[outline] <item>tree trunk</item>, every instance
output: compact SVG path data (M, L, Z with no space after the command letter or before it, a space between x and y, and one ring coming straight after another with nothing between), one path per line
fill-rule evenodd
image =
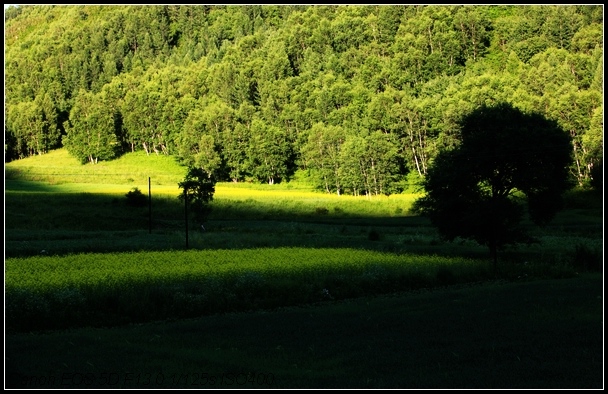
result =
M416 153L415 148L412 146L413 157L415 162L416 168L420 176L422 177L423 175L421 171L420 167Z

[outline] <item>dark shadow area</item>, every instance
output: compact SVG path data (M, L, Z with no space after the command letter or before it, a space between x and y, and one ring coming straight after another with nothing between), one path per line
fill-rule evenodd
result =
M5 188L5 195L7 191L14 192L53 192L57 189L55 186L47 183L41 182L28 181L20 180L17 177L13 178L15 173L19 171L12 169L7 169L7 175L9 171L13 173L13 177L6 176L4 188Z
M235 314L222 314L183 320L136 324L108 329L74 329L34 335L30 333L6 334L6 388L43 389L87 389L238 388L233 380L211 385L208 378L253 371L274 378L271 384L237 386L256 388L354 388L521 389L578 388L601 389L603 384L602 277L595 276L561 280L531 281L498 285L491 284L471 287L451 287L424 292L413 292L384 297L368 297L340 302L329 301L312 306ZM206 373L207 380L202 381L200 373Z
M41 185L34 190L29 183L23 187L13 184L10 191L5 194L5 253L6 257L37 255L42 250L55 254L141 250L170 250L183 248L185 243L185 231L184 206L178 199L163 195L159 197L152 195L152 206L131 206L126 196L91 193L45 193L45 186ZM359 216L341 212L317 212L313 207L308 210L269 209L262 204L225 200L219 200L212 203L213 210L205 226L205 231L191 223L188 228L191 248L232 248L296 246L315 247L386 247L386 243L399 243L403 232L428 237L430 242L434 232L426 219L414 216L382 217Z
M40 293L36 290L10 288L6 296L9 301L5 313L10 324L4 328L13 332L58 330L79 327L112 327L158 320L191 318L216 314L272 309L366 296L376 296L401 291L423 290L459 284L495 281L497 277L489 273L490 261L487 249L467 240L441 241L435 228L424 218L416 216L384 217L356 216L334 211L319 213L315 209L292 212L288 210L270 212L263 207L224 201L213 210L204 230L189 226L189 250L240 250L264 248L297 247L319 250L335 248L361 249L398 254L423 255L424 259L419 271L409 272L409 264L400 265L396 271L385 271L386 267L366 267L363 272L339 266L334 272L304 272L301 276L260 281L257 272L238 273L210 282L205 278L164 279L149 283L127 282L110 286L78 284L79 289L55 289ZM127 197L88 193L11 192L5 193L5 258L35 256L56 256L83 253L158 251L180 251L186 249L184 210L177 197L152 197L152 223L148 207L128 205ZM561 212L556 219L558 225L537 231L536 235L551 242L545 246L513 248L502 252L501 280L518 282L527 278L568 277L578 272L602 271L601 251L582 243L589 241L593 244L602 239L602 217L595 214L596 209L584 208L579 194L571 209ZM434 265L432 256L456 257L454 265ZM466 258L483 263L470 270L460 264ZM593 229L583 235L577 232L581 226Z
M185 248L185 232L184 207L177 198L152 195L152 210L147 206L130 206L126 197L91 193L47 193L43 184L34 193L29 181L25 192L12 183L11 190L5 193L5 257L40 255L41 251L56 255L85 252L120 252L150 250L179 250ZM189 249L233 249L294 246L316 248L336 247L369 249L398 253L430 254L484 258L488 251L472 242L457 239L452 242L443 242L427 218L414 216L371 217L332 211L319 213L315 208L294 210L270 208L250 202L223 200L216 200L204 231L194 224L189 227ZM541 229L534 228L533 236L553 235L558 236L570 235L601 238L603 226L602 207L595 195L572 192L566 199L567 209L559 213L553 222Z

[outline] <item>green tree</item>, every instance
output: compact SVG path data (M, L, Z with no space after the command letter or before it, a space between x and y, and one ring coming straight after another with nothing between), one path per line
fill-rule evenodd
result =
M250 170L247 155L250 137L249 129L241 123L235 123L234 127L229 128L224 131L224 137L222 155L225 161L228 171L228 175L233 182L237 182L243 180Z
M395 52L396 67L399 68L399 64L415 64L416 68L412 70L407 70L409 74L413 72L417 79L427 81L442 73L455 74L463 64L461 45L461 40L459 30L466 29L463 25L453 26L454 13L459 9L455 7L435 6L424 6L414 18L410 18L405 21L398 32L398 37L393 48ZM392 78L399 78L398 73Z
M281 129L275 126L271 125L260 119L254 118L251 125L249 145L248 149L249 169L252 175L260 181L265 181L272 184L286 178L288 169L287 162L290 155L290 145L287 139L286 133Z
M397 149L395 144L391 135L380 131L375 131L366 136L367 146L367 158L370 190L373 194L378 195L383 194L388 195L393 192L393 183L398 171Z
M321 123L316 123L310 130L308 139L302 150L302 156L307 168L311 169L318 179L317 180L328 194L334 191L340 196L343 188L341 181L339 172L340 164L340 148L346 137L345 130L338 126L325 126Z
M83 163L89 162L95 164L99 159L108 160L115 157L119 146L115 131L116 115L111 106L104 98L102 94L94 94L83 90L77 97L70 113L69 119L65 124L66 134L63 138L63 144L70 154L75 157Z
M348 135L342 145L339 154L340 165L338 174L344 189L349 189L354 196L364 194L369 197L373 195L388 194L392 193L392 184L398 171L397 158L397 149L390 134L375 131L365 136L355 135Z
M152 68L141 78L139 86L127 92L122 104L122 110L127 138L133 149L136 144L140 144L148 155L152 152L169 154L173 141L181 130L185 115L179 113L181 103L179 102L176 87L172 86L170 81L162 80L164 76Z
M369 184L368 171L366 160L367 140L362 137L357 135L353 135L347 137L341 147L340 154L340 158L339 177L345 189L348 189L354 196L358 196L362 194L369 196L371 189Z
M594 155L588 154L593 150L597 151L598 147L597 138L597 128L595 128L587 138L585 136L589 131L592 118L595 110L601 107L602 97L601 93L591 90L579 90L570 84L566 83L548 100L547 111L549 116L557 121L562 128L570 133L572 140L573 160L574 160L571 171L577 179L580 186L582 186L589 180L589 170L593 165Z
M207 83L211 92L221 99L224 103L233 107L234 108L238 108L239 104L237 100L238 95L236 90L238 75L238 68L233 58L227 56L219 63L215 64L209 68L208 82Z
M465 58L475 61L479 60L485 53L490 41L489 36L490 22L481 10L481 7L463 6L459 6L454 16L453 23L460 36L462 52Z
M13 136L17 145L16 150L18 156L23 157L45 153L48 148L45 144L45 131L47 124L44 119L43 111L36 101L23 101L18 103L9 105L7 109L7 125L9 130Z
M603 138L590 124L603 95L603 5L484 6L400 5L279 6L163 5L139 6L57 6L36 5L19 7L5 15L5 60L6 154L10 159L43 153L60 145L63 127L81 91L108 93L107 102L115 112L115 132L123 151L144 149L148 152L194 156L200 146L211 147L222 161L214 176L242 180L254 174L258 161L249 159L251 140L264 140L250 125L254 116L264 123L263 130L281 130L281 151L286 153L284 174L307 165L301 156L313 125L335 126L364 139L375 130L393 135L399 147L398 159L423 176L439 148L455 146L458 118L478 106L503 101L513 103L520 109L533 110L555 120L573 135L574 158L572 168L583 185L587 183L600 158L596 151ZM184 124L195 104L201 109L196 121L202 128L184 131ZM217 166L217 156L201 167ZM236 113L250 107L254 109L244 117Z
M473 111L461 120L461 144L454 149L441 152L436 158L423 181L423 186L426 194L415 202L413 210L428 217L444 239L453 240L457 237L472 239L489 248L496 271L497 251L506 245L531 240L520 223L524 212L523 204L516 199L518 195L525 195L530 219L536 224L543 225L549 222L561 207L561 194L571 186L568 174L568 167L571 162L570 136L555 123L537 114L526 114L507 104L499 104L492 107L485 106Z
M193 109L190 111L176 140L180 157L185 164L189 166L199 167L209 173L214 174L217 178L221 164L221 159L219 151L221 150L220 141L227 126L224 119L219 111L222 107L218 107L215 102L209 104L203 108L200 107L202 104L199 100L199 107ZM223 107L227 107L224 103Z
M603 45L603 25L598 23L594 23L583 27L573 35L572 40L571 49L577 52L584 53L590 55L595 48L601 48Z
M250 131L253 117L255 113L255 108L250 103L242 103L235 115L235 120L233 125L225 129L223 133L222 154L229 173L228 175L233 182L237 182L243 180L250 172L248 155L250 139Z
M374 38L380 42L383 43L389 44L393 42L397 31L401 22L401 18L403 14L403 6L387 6L379 5L381 6L376 6L374 11L377 13L377 34Z
M189 167L186 176L182 181L178 183L178 187L184 191L177 197L182 201L186 200L188 212L190 214L189 219L197 228L204 224L212 210L211 204L215 192L216 178L211 174L200 168L194 167Z
M585 149L585 154L583 158L589 173L591 186L601 191L602 179L603 145L603 105L595 109L591 119L589 130L584 134L581 140L582 145Z
M399 121L392 123L398 126L396 132L400 147L400 154L403 159L407 161L408 166L412 171L416 171L420 177L426 174L428 163L433 147L428 134L430 128L422 110L425 106L429 106L430 99L426 98L422 100L416 99L408 95L404 97L400 103L393 104L391 111Z
M549 11L544 19L541 29L543 34L545 35L553 47L568 49L570 48L572 38L576 32L580 29L583 21L583 16L577 12L576 6L548 6Z

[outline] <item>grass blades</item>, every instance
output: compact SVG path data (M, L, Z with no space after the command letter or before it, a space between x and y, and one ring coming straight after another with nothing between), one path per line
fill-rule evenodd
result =
M312 306L209 316L199 318L131 325L109 329L76 329L35 334L8 334L5 341L6 388L47 389L199 389L203 388L252 389L548 389L603 389L603 280L600 273L568 279L490 283L474 286L454 286L443 289L362 298L339 302L331 300Z
M120 184L147 185L149 176L156 185L177 184L185 175L186 170L172 157L161 155L147 155L142 151L134 152L124 155L113 161L105 162L81 164L66 151L65 147L47 153L41 156L35 156L11 162L5 164L5 179L11 180L32 181L53 185L64 184Z
M5 185L5 340L6 385L10 388L531 388L596 388L602 385L603 202L596 196L576 191L566 195L566 207L549 226L532 230L541 243L501 250L498 273L491 272L487 249L464 239L444 243L426 219L410 215L409 208L417 195L405 194L369 198L331 195L316 192L301 179L276 185L218 183L206 231L189 227L189 249L185 247L184 209L177 199L178 185L186 170L167 157L136 153L111 162L80 166L60 151L6 164ZM126 194L135 187L148 196L148 176L152 181L152 208L128 206Z
M485 261L434 256L400 255L365 250L347 249L269 248L263 249L147 252L131 253L75 254L62 257L34 257L5 259L6 329L23 331L64 328L88 325L112 325L158 319L191 317L196 315L290 306L334 299L342 299L395 291L427 288L489 278L488 267Z

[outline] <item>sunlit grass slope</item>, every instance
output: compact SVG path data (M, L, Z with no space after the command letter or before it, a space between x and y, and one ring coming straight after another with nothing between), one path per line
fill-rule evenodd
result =
M161 195L177 196L180 192L177 184L185 177L186 169L174 157L152 154L147 156L143 151L128 153L115 160L93 164L81 164L64 149L58 149L45 154L7 163L5 169L5 192L93 193L123 195L136 187L147 194L150 186L153 197ZM266 211L271 216L282 215L291 213L316 215L399 216L405 215L417 195L411 194L403 194L387 196L376 196L369 198L330 194L318 191L304 181L299 180L273 185L264 184L221 182L216 185L215 199L214 204L221 210L225 210L227 206L237 204L242 208L251 207L253 211Z
M73 183L98 184L120 184L147 185L149 177L154 185L175 185L184 177L186 170L174 157L153 154L147 155L142 151L128 153L115 160L98 162L97 164L82 164L64 149L57 149L43 155L31 157L7 163L5 167L5 178L11 180L37 181L52 184L69 184Z

